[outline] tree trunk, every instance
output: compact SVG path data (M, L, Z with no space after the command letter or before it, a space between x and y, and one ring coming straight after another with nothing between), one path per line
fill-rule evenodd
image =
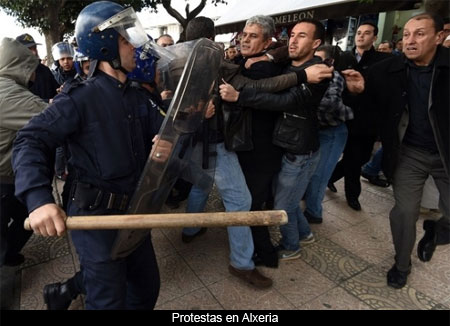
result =
M51 50L53 44L52 39L49 33L50 32L44 32L46 49L47 51L47 64L50 68L54 60L53 59L52 53Z
M67 1L63 0L56 3L57 7L49 12L48 23L49 21L49 30L44 32L46 43L48 58L47 63L50 67L54 61L51 51L52 46L56 43L62 41L65 33L66 29L64 25L60 23L59 18L59 13L63 9L66 2Z

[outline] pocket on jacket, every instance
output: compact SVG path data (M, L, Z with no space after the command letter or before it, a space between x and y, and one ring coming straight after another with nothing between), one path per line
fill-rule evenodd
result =
M95 153L93 153L100 176L106 180L126 176L133 172L133 158L131 142L127 122L112 122L102 123L94 122L89 127L91 136L91 140L93 144Z

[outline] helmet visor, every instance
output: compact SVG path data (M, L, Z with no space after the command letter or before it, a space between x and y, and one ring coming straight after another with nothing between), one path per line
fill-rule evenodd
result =
M54 44L52 48L52 56L54 60L59 60L63 58L69 57L73 58L74 56L74 50L72 46L69 43L65 42L59 42L55 44Z
M108 19L94 28L94 31L103 31L109 28L113 28L129 42L136 48L140 47L144 44L149 40L147 35L138 18L133 8L129 7L113 16Z

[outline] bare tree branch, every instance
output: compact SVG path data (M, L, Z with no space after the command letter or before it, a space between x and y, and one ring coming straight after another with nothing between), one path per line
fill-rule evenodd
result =
M204 8L206 4L206 0L201 0L200 4L191 12L187 15L187 19L188 21L196 17Z
M164 7L169 14L170 15L176 19L182 26L185 26L186 22L186 20L178 11L171 7L171 0L162 0L163 7Z

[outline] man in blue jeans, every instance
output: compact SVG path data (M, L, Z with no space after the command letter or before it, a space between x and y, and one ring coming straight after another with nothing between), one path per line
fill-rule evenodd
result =
M236 154L225 149L223 141L216 144L211 144L210 152L217 152L215 171L213 171L215 184L223 200L226 212L241 211L249 211L251 206L251 196ZM258 288L267 288L272 286L272 280L261 274L256 268L252 259L254 250L253 240L250 227L246 226L231 226L227 228L230 248L230 259L229 272ZM187 40L194 40L201 37L205 37L213 40L215 36L214 24L211 19L203 17L198 17L189 22L186 32L186 36ZM188 198L187 209L187 213L203 212L208 198L209 193L197 185L193 185ZM207 228L184 228L182 232L182 241L189 244L195 237L204 233ZM192 156L202 155L204 143L199 143Z
M390 183L386 180L381 179L379 176L380 170L381 172L382 166L383 149L381 146L375 153L370 161L365 164L362 168L361 175L371 183L371 184L382 187L389 187Z
M328 81L316 84L304 83L285 92L277 94L262 93L250 88L244 88L241 92L237 92L229 85L220 85L222 99L229 101L237 101L237 106L250 107L257 109L276 111L284 111L280 118L299 119L303 120L302 124L304 128L300 129L299 143L295 150L284 144L276 144L286 150L282 159L281 169L276 182L274 208L287 210L288 218L288 224L281 226L282 239L279 247L278 256L280 260L288 260L300 258L300 240L311 236L311 231L309 225L300 208L299 203L303 196L311 176L315 169L319 158L319 145L316 108L328 86ZM289 56L292 61L290 65L286 68L286 72L301 71L322 61L318 58L314 58L314 53L318 46L322 43L325 31L323 26L318 20L301 20L292 30L289 45ZM330 78L332 69L329 72Z
M344 149L347 140L348 130L345 121L353 119L353 112L351 108L343 103L342 94L346 87L346 83L342 74L334 70L333 78L318 107L318 117L320 128L319 134L320 148L320 160L307 188L305 195L306 208L304 214L309 223L313 223L318 224L322 223L322 203L327 185L329 179ZM340 52L330 45L323 45L318 48L315 54L321 57L323 60L332 59L338 70L340 65Z
M250 211L252 199L242 170L235 152L226 150L220 127L215 131L218 137L213 144L208 152L216 152L216 164L214 174L214 180L218 191L222 198L226 211ZM260 274L252 259L254 248L252 234L250 228L245 226L227 227L230 247L230 261L229 272L258 288L265 288L272 285L272 280ZM236 85L244 82L258 88L273 92L293 86L298 82L296 77L294 83L288 80L286 75L275 77L271 79L258 81L246 79L240 75L236 76L238 66L230 67L226 65L221 70L225 80ZM197 17L188 24L186 39L195 39L201 36L214 39L214 24L209 18ZM209 191L203 190L199 185L194 185L191 190L187 205L187 213L203 212L209 195ZM183 228L182 241L187 243L205 232L206 228ZM318 78L320 71L309 70L304 76L310 78ZM202 143L194 151L193 156L202 154ZM216 104L219 110L222 105ZM234 73L229 73L234 69ZM230 81L228 76L232 76Z

